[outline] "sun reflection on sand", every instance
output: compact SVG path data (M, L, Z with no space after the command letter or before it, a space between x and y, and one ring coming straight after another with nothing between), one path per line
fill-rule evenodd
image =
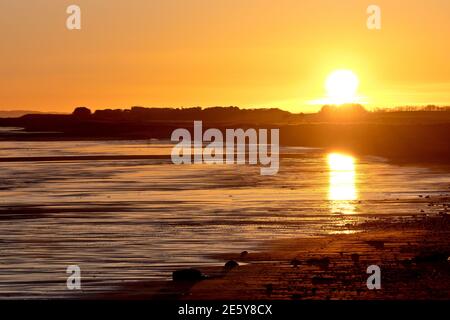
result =
M356 177L355 160L352 156L336 153L328 154L329 180L329 185L328 200L330 200L331 206L331 212L336 213L351 214L355 213L355 206L353 202L358 199L356 184Z

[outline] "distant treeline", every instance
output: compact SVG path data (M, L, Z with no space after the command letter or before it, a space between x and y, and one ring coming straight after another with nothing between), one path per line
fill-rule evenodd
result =
M215 107L203 108L199 107L183 108L149 108L136 106L129 109L114 109L97 110L93 113L87 107L80 107L75 109L72 115L76 117L106 120L125 121L187 121L202 120L206 122L221 122L244 123L270 123L274 124L279 123L288 123L315 117L324 118L334 117L339 118L356 118L366 116L368 112L360 104L347 104L349 105L338 106L324 105L319 113L313 114L293 113L275 108L243 109L234 106L226 107Z
M450 106L444 106L428 105L426 106L403 106L388 108L376 108L375 107L374 112L406 112L433 111L441 112L444 111L450 111Z
M284 122L294 119L300 115L293 114L289 112L274 108L264 109L241 109L237 107L217 107L203 108L199 107L185 108L148 108L135 106L130 109L114 109L96 110L93 114L88 108L82 107L76 108L72 115L77 117L107 120L142 121L188 121L201 120L209 122L243 122L259 123L273 122L271 123Z

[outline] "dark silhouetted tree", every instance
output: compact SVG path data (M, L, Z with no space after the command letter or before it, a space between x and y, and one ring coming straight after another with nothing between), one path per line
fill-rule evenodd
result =
M92 113L90 109L85 107L78 107L73 111L72 115L76 117L81 118L89 117Z

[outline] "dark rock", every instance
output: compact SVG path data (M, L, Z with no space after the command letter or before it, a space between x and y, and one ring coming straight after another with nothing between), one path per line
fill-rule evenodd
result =
M231 260L227 262L224 267L227 269L233 269L239 266L239 263L233 260Z
M240 257L246 257L248 255L248 251L243 251L240 253Z
M206 278L205 277L199 270L191 268L192 269L186 269L178 270L173 272L172 277L173 281L200 281Z
M330 258L326 257L324 258L319 259L317 258L313 258L309 259L306 261L308 265L313 265L318 266L323 268L327 268L329 266L330 262Z

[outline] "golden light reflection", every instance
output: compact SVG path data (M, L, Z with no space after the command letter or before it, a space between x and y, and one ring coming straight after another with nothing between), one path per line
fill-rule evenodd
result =
M329 191L328 198L331 203L331 212L336 213L351 214L355 213L355 206L353 201L357 200L358 197L356 185L356 178L355 159L351 156L338 153L332 153L328 155L329 179Z

